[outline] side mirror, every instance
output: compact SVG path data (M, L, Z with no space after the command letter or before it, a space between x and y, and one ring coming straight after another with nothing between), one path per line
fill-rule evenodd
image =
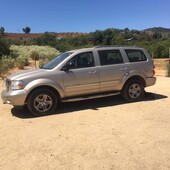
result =
M74 68L74 63L70 62L68 62L61 70L61 71L65 71L65 72L69 71L69 70Z
M69 71L69 65L65 65L61 70L61 71L65 71L65 72Z

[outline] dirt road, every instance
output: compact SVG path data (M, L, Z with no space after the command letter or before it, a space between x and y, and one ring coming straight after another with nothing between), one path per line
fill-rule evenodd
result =
M59 114L55 114L50 116L35 118L30 115L27 110L18 112L8 105L3 105L0 100L0 169L5 170L75 170L162 170L166 170L170 169L170 78L158 77L157 84L146 89L148 93L143 101L135 103L127 103L119 96L87 101L63 104L59 108ZM0 83L0 92L2 89L2 80Z

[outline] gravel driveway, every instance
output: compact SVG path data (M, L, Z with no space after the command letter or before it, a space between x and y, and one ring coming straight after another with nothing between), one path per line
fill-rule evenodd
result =
M170 170L170 78L158 77L156 86L146 88L147 93L143 101L134 103L127 103L119 96L105 98L79 102L62 104L59 108L59 113L49 116L35 118L31 116L27 110L21 111L17 111L9 105L3 105L0 99L0 169L5 170L81 170ZM2 81L0 81L0 92L2 89Z

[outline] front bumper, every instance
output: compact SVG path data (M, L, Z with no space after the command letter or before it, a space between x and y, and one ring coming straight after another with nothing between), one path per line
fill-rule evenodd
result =
M146 87L151 86L155 84L156 84L156 77L150 77L146 79Z
M24 90L20 90L10 91L3 90L1 94L1 97L4 104L10 104L14 106L23 106L25 104L26 94Z

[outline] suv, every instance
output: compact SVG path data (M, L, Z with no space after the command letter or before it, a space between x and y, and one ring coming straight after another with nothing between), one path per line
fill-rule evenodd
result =
M1 96L4 103L12 104L15 107L20 107L26 105L31 113L36 116L48 115L54 113L57 107L58 101L65 102L83 100L100 97L111 96L111 95L122 94L127 101L138 101L144 96L144 88L156 84L156 79L154 76L154 65L148 53L145 49L136 47L95 47L93 48L88 48L69 51L61 54L47 64L40 68L31 70L27 70L7 77L6 82L6 89L3 90Z

